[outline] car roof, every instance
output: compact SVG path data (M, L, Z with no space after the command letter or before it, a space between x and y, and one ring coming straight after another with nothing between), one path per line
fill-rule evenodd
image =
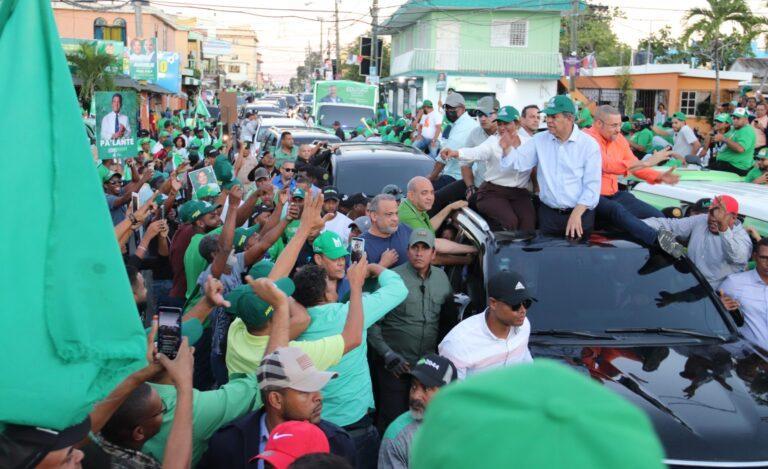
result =
M289 131L293 135L315 135L319 136L324 137L330 136L335 137L335 135L329 132L324 129L316 127L290 127L272 126L270 130L278 134L282 133L284 131Z
M582 242L578 242L561 237L546 235L537 232L514 232L498 231L493 233L497 246L518 249L536 249L566 247L579 249L601 247L632 249L646 249L645 247L630 239L625 233L608 231L599 231L593 232L587 240Z
M349 142L340 144L338 156L345 160L370 158L372 153L376 156L380 156L388 158L418 158L431 159L427 155L412 147L403 144L384 142Z
M284 117L264 117L261 121L261 125L267 126L280 127L308 127L306 123L300 119Z

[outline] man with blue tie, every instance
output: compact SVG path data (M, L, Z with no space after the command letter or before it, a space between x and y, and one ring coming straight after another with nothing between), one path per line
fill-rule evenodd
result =
M522 146L517 133L507 133L498 141L504 151L501 163L501 168L519 172L529 171L536 167L541 203L538 211L539 229L544 234L581 238L593 228L595 214L594 210L599 200L601 185L602 161L599 145L593 138L579 130L574 123L576 110L569 96L559 95L550 100L545 110L548 132L539 132Z
M116 92L112 98L111 105L112 111L103 117L101 124L101 140L114 140L129 137L131 133L129 118L125 115L120 113L122 105L122 95Z

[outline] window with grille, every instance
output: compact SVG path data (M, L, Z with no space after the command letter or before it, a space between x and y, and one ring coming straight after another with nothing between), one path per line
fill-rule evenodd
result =
M228 72L231 73L240 73L240 65L229 65L228 68Z
M697 115L697 105L703 102L711 99L712 93L708 91L692 91L681 91L680 100L680 112L681 112L689 116Z
M528 39L528 22L524 20L514 20L510 21L494 21L491 25L491 47L526 47Z

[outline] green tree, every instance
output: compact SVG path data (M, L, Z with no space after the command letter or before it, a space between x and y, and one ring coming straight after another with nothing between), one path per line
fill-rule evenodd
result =
M716 87L715 92L716 108L719 108L721 100L720 91L720 71L740 55L750 55L749 45L752 40L766 32L766 20L754 14L745 0L707 0L708 7L690 9L682 19L687 25L681 38L682 43L686 44L692 39L698 40L690 46L695 55L701 59L703 63L709 63L715 71L716 77ZM731 29L726 32L722 29Z
M98 51L95 43L82 43L77 51L66 55L67 59L76 77L80 79L81 83L79 94L78 96L83 106L87 109L95 92L98 91L105 91L114 89L114 74L111 70L117 65L115 57Z
M587 4L586 10L582 11L577 18L578 43L576 52L578 57L583 57L594 52L599 66L610 66L625 65L631 62L631 49L628 45L621 43L612 28L613 19L624 17L622 12L617 8L611 8L596 4ZM569 17L564 17L561 21L560 51L563 56L569 56L572 52L570 46L570 31L571 25Z
M648 38L642 39L638 45L638 50L647 50L650 41L650 49L655 63L690 63L692 53L688 49L685 43L674 37L671 31L671 27L667 25L656 31Z

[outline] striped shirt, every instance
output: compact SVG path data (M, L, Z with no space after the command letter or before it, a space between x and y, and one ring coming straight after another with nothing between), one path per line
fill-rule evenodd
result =
M528 343L531 329L529 321L525 318L523 326L512 328L507 338L503 339L496 337L489 329L485 318L487 311L470 317L461 322L448 333L438 347L439 354L451 360L457 368L459 379L464 379L468 376L484 370L521 363L532 362L532 357L528 348Z

